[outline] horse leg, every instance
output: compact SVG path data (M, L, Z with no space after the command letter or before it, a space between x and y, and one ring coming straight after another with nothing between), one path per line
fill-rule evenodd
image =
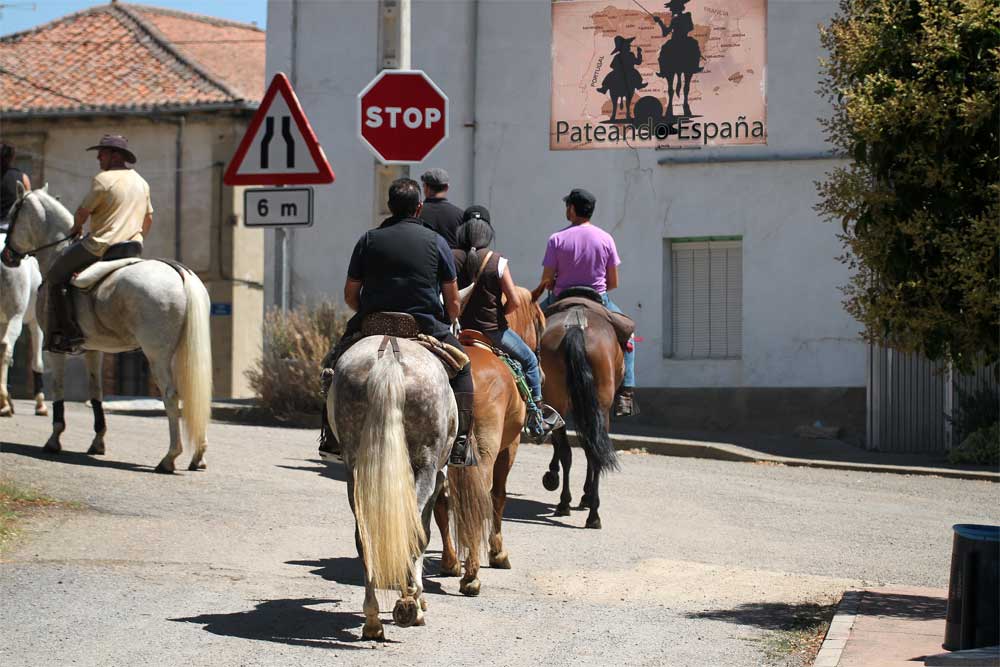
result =
M8 375L13 353L13 348L20 334L22 326L22 316L16 316L7 322L5 333L0 338L0 417L8 417L13 416L15 410L8 391Z
M105 446L104 437L106 430L106 423L102 400L103 399L102 372L103 353L96 351L89 351L85 354L88 376L89 392L94 418L94 429L95 435L87 454L92 455L105 455Z
M592 456L588 451L587 456L587 476L590 481L589 500L589 505L590 511L587 519L585 523L585 528L597 529L601 529L601 521L598 513L598 509L600 505L599 490L599 476L597 469L596 461L592 460Z
M147 355L152 373L156 379L156 383L161 388L163 401L169 424L169 448L167 453L154 470L159 473L172 474L175 470L175 461L182 452L183 446L181 439L179 425L180 417L177 390L169 356L164 359L154 355Z
M423 595L422 575L424 554L430 534L430 522L440 490L443 485L441 473L428 464L415 472L416 499L420 514L423 531L417 556L414 560L407 587L401 591L401 597L395 603L392 614L394 622L401 627L420 626L425 624L423 611L426 605Z
M611 98L613 103L613 107L612 112L610 119L611 121L615 121L618 108L618 97L612 96Z
M587 457L588 462L584 485L583 488L583 495L577 509L581 510L589 508L591 503L594 473L594 469L590 462L590 456Z
M633 93L631 92L626 96L625 109L625 117L626 121L633 119L631 108Z
M35 402L35 414L39 416L48 416L48 410L45 404L43 373L44 369L42 352L43 348L43 332L37 320L33 320L27 323L31 341L31 367L33 374L33 394Z
M683 81L683 109L685 116L691 116L692 114L689 104L689 92L692 76L692 74L687 72L683 74L684 83Z
M674 85L674 73L668 73L666 78L668 86L668 101L665 116L668 118L672 118L674 114L673 113Z
M363 607L363 612L365 616L365 621L362 632L362 639L384 641L384 630L379 615L379 607L375 588L372 582L367 569L361 537L356 522L355 529L355 539L356 549L364 571L365 583L365 595ZM354 492L354 476L353 471L350 467L346 467L347 479L347 491L349 503L353 514L355 513Z
M543 476L542 482L545 489L549 491L554 491L559 488L559 461L558 448L553 439L553 451L548 470Z
M64 416L64 382L66 357L62 354L50 353L49 360L52 368L53 390L53 431L43 449L48 452L57 453L62 450L60 439L61 434L66 428Z
M556 508L553 516L568 516L570 513L570 505L572 498L571 492L569 487L570 479L570 470L572 463L572 455L565 427L552 432L552 437L554 445L557 451L562 468L563 476L563 485L559 503Z
M449 514L449 497L447 493L447 480L445 486L438 495L434 508L434 517L440 533L442 542L442 552L440 564L440 576L456 577L461 575L461 565L458 560L457 555L450 531Z
M500 452L494 465L493 472L493 481L491 494L493 503L493 520L491 533L489 539L489 563L492 568L507 569L511 568L509 557L503 546L502 527L502 521L506 499L506 483L515 458L519 439L515 438L513 442Z

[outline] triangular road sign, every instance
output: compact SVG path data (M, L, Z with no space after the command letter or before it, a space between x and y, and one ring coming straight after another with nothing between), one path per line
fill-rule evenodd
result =
M269 185L322 184L334 182L335 176L299 103L286 76L279 72L274 77L224 175L226 185Z

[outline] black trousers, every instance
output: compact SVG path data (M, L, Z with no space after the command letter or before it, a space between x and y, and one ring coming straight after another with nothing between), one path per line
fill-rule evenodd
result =
M71 338L78 338L81 334L72 309L72 302L65 294L65 287L75 273L79 272L101 259L85 248L80 240L65 248L54 262L47 275L49 301L48 306L48 328L47 337L51 339L56 336L65 336Z

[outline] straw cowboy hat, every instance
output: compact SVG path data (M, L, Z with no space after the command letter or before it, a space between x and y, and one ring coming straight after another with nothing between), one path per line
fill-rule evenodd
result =
M103 148L107 148L121 152L124 156L127 162L135 164L137 159L134 153L129 150L128 145L128 140L123 136L106 134L101 139L98 145L92 146L85 150L99 150Z

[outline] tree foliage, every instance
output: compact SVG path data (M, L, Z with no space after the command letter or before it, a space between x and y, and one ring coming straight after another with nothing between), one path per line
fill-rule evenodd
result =
M832 102L832 117L821 120L830 142L852 160L819 184L820 213L843 224L844 261L852 270L851 282L844 287L847 310L864 325L867 339L907 351L918 351L933 359L949 359L962 369L1000 358L1000 184L1000 4L995 0L841 0L838 12L820 34L829 57L823 60L820 93Z

